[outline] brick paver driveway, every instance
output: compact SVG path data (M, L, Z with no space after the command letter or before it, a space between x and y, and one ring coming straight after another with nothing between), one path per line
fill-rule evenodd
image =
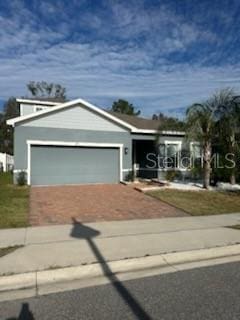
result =
M92 185L70 186L38 187L32 187L30 194L30 221L31 225L61 224L72 223L73 217L83 222L118 220L150 218L173 217L186 215L185 213L165 203L137 191L130 187L119 184L113 185Z

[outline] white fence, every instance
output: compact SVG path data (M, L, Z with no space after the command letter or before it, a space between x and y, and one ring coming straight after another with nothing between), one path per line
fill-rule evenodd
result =
M8 154L4 153L0 153L0 173L1 171L5 172L13 170L14 164L14 157Z

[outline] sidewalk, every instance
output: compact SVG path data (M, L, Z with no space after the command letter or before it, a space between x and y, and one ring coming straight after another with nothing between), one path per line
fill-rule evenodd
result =
M103 259L106 261L111 261L169 253L227 246L234 244L240 243L240 231L224 227L233 225L240 224L240 213L224 215L199 217L190 217L138 220L81 224L76 222L72 225L67 225L0 230L0 247L2 248L16 245L25 245L23 247L6 256L0 258L0 275L6 275L73 266L77 266L99 262Z

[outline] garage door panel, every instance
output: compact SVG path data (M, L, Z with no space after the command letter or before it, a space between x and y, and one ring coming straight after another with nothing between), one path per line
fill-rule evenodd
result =
M31 185L38 185L74 184L97 183L115 183L119 182L119 148L94 148L72 147L35 146L31 146Z

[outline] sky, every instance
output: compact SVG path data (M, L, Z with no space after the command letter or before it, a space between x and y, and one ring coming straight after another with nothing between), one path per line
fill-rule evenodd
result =
M141 110L142 115L147 116L160 112L174 116L182 117L187 107L195 102L200 102L207 98L215 91L225 87L232 87L240 94L240 0L168 0L164 1L152 0L51 0L14 0L8 1L0 0L0 107L11 96L19 97L27 95L26 85L30 80L39 81L56 82L66 87L68 99L83 98L103 108L111 107L113 101L120 98L128 100Z

